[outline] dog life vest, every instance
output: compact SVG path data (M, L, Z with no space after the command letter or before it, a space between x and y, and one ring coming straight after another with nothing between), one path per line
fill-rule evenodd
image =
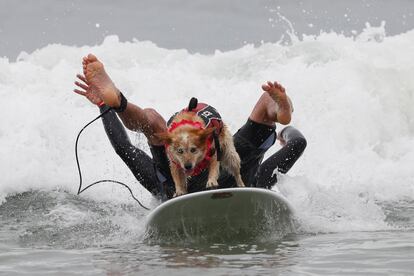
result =
M170 132L182 125L190 124L201 129L204 128L211 128L215 127L215 130L212 135L207 139L206 143L207 143L206 147L205 156L203 160L197 164L193 171L191 175L194 176L199 174L208 167L210 161L214 154L217 153L217 160L220 160L221 156L221 152L218 137L223 127L223 123L220 115L215 108L211 106L204 103L198 103L197 98L192 98L190 102L188 107L176 113L168 120L167 125L168 131ZM174 118L179 114L185 112L189 112L196 113L204 122L205 127L203 127L201 123L187 120L182 120L179 122L173 122ZM169 158L176 166L181 167L178 163L173 161L173 158ZM212 144L214 141L215 148L212 148ZM168 154L168 145L166 145L167 152Z

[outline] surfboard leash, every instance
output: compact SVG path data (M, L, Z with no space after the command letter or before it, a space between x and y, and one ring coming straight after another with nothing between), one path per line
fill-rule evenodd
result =
M106 182L118 184L128 189L129 192L132 198L143 208L147 210L151 210L150 209L142 204L134 195L130 187L126 184L119 181L107 179L94 182L90 184L84 188L82 188L83 181L81 169L78 154L78 144L81 133L90 125L110 111L112 108L110 107L105 111L84 126L79 132L76 139L75 146L75 154L76 160L79 176L79 186L78 190L77 195L79 195L86 190L95 185L101 183L108 183Z

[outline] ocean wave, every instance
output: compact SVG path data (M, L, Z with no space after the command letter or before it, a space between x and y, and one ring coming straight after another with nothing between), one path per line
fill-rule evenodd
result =
M186 49L171 50L163 49L148 41L120 42L116 36L108 36L101 45L77 47L54 44L30 53L21 53L15 62L0 57L0 95L3 107L0 111L0 165L2 179L0 183L0 203L8 196L34 190L49 191L59 189L73 193L77 191L78 177L74 157L74 140L81 127L98 113L97 109L84 99L72 92L75 74L81 72L81 57L92 52L102 60L114 81L130 101L144 107L153 107L166 117L185 106L189 98L194 96L217 107L233 132L245 121L261 93L260 85L267 80L278 80L285 86L295 106L292 124L301 130L308 140L308 146L304 154L287 176L281 178L279 186L291 202L307 231L322 232L384 229L390 226L379 202L395 202L414 199L414 174L412 168L414 161L414 64L414 30L395 36L386 36L384 26L374 28L367 26L363 33L350 38L336 33L325 33L293 40L289 43L264 43L260 46L247 45L239 49L226 52L217 51L212 55L191 54ZM80 142L80 156L86 183L105 178L111 178L130 183L138 197L151 202L150 194L138 185L132 175L111 148L100 122L96 122L86 131ZM133 202L122 188L106 184L84 195L95 201L108 201L116 204ZM149 152L143 135L129 132L133 141ZM278 150L276 145L268 154Z

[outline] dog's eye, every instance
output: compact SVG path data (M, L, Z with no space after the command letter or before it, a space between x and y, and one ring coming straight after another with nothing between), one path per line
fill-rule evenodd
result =
M181 148L177 149L177 151L179 154L183 154L184 152L185 151Z
M197 148L193 147L190 149L191 154L192 153L196 153L197 152Z

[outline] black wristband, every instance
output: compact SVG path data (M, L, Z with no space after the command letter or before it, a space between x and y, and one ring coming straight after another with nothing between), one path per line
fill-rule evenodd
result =
M117 108L112 108L118 113L120 113L126 110L128 101L127 100L124 95L120 92L121 101L120 102L120 106Z

